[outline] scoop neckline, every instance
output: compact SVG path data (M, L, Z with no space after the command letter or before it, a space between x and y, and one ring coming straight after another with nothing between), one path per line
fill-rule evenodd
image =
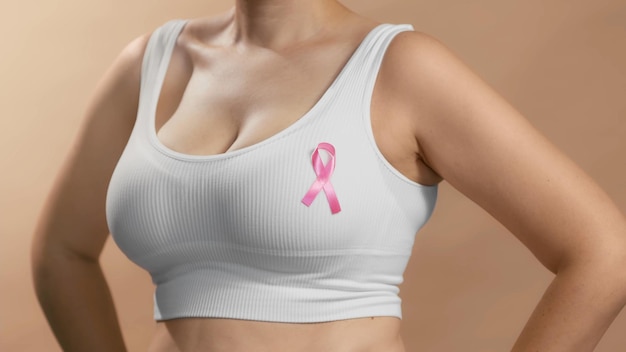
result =
M166 146L158 139L155 122L157 106L162 87L170 62L175 44L177 39L189 20L184 20L176 35L172 36L166 45L165 53L159 66L158 74L152 94L151 107L150 105L148 120L148 129L149 139L153 147L166 156L183 161L194 162L221 160L232 158L246 153L271 143L294 132L312 119L317 111L323 108L326 103L331 99L332 93L341 82L356 59L364 49L370 38L381 28L390 24L387 23L380 23L369 30L354 50L331 83L321 94L311 108L310 108L296 120L285 128L274 134L258 142L233 151L228 151L223 153L206 155L200 154L189 154L176 151Z

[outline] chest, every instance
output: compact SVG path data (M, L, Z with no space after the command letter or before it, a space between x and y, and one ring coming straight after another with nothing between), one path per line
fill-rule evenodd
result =
M218 255L221 251L235 248L264 254L246 265L253 267L281 268L284 263L266 258L280 258L286 254L305 256L320 253L334 254L355 251L386 251L403 253L410 250L416 232L428 218L433 210L436 188L409 187L404 181L390 174L370 152L367 138L345 138L345 129L339 124L333 128L315 128L314 119L308 119L309 124L290 129L278 139L274 137L254 147L206 158L199 162L185 162L167 157L142 143L142 139L132 137L112 177L107 196L107 221L118 246L141 266L166 265L182 265L196 257L201 258L209 252ZM322 139L335 146L335 165L328 173L327 181L315 191L315 184L323 178L321 171L315 169L312 155ZM321 162L328 167L331 154L320 151ZM333 214L332 192L341 210ZM306 205L304 200L310 193L311 201Z
M340 77L349 60L349 51L338 46L332 50L318 50L312 49L286 57L265 53L250 55L214 53L215 57L194 58L193 50L175 50L164 79L155 114L153 128L162 144L173 150L190 155L214 155L234 151L254 145L284 130L314 110ZM386 158L407 177L415 180L420 165L415 162L416 144L410 130L403 125L402 112L380 81L374 88L370 110L372 130L378 147Z

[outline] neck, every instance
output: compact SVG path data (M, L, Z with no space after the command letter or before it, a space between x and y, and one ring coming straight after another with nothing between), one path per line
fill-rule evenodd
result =
M246 42L263 47L280 48L288 47L293 44L313 38L325 32L342 18L352 12L335 0L235 0L235 5L230 12L230 25L236 42Z

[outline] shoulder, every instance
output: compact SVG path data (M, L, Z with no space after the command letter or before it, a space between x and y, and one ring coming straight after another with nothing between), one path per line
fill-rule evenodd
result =
M442 53L442 51L451 51L444 43L434 35L423 31L415 30L406 30L398 33L390 43L388 52L392 55L397 56L416 54L424 51L425 49L427 54Z
M153 32L148 32L140 35L131 40L122 48L117 57L112 68L118 72L117 76L128 81L128 83L134 83L138 84L141 72L143 58L150 38Z
M384 72L386 90L391 88L405 110L411 117L414 130L418 135L417 126L425 126L431 123L441 123L445 121L455 124L454 119L463 119L465 115L457 113L458 107L486 103L489 99L494 100L501 99L492 87L475 71L451 48L433 35L418 31L404 31L396 35L389 45L380 70Z
M95 91L95 102L106 103L110 105L116 105L121 109L131 111L135 109L138 101L143 57L151 33L144 33L128 41L122 48L101 77Z
M468 67L462 61L447 45L433 35L418 31L402 31L396 35L390 43L385 54L381 69L388 78L389 83L393 85L399 91L427 94L425 97L437 92L428 89L436 81L438 85L450 85L455 83L449 80L441 81L445 77L450 80L450 70L456 71L460 70L469 71Z
M128 130L134 122L139 101L143 61L145 52L154 30L139 34L125 43L99 79L90 100L87 120L102 119L119 121Z

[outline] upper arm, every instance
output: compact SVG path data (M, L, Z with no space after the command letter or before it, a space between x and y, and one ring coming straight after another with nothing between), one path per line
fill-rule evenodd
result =
M418 141L422 158L434 170L455 188L479 205L507 228L552 272L556 272L561 262L576 258L597 259L601 255L604 259L624 258L626 227L623 215L603 190L580 168L552 144L519 112L439 41L427 34L411 32L402 37L403 52L392 58L402 68L404 79L398 79L398 89L409 106L415 136Z
M135 122L138 107L141 70L143 55L150 34L144 34L131 41L120 53L98 82L85 110L79 131L49 193L38 221L33 244L33 258L36 262L51 254L71 255L88 260L97 260L101 252L109 232L106 222L105 209L106 189L115 166L127 142Z

